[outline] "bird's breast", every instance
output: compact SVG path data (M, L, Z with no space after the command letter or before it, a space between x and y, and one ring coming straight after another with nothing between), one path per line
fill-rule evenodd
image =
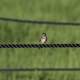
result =
M40 40L42 41L40 42L45 43L46 39L44 38Z

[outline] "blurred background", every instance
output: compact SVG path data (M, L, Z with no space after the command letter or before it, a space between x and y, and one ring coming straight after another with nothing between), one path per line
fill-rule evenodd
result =
M21 19L38 20L56 21L73 22L79 22L80 18L80 5L79 0L0 0L0 17L13 18ZM0 69L3 68L44 68L79 68L80 66L80 58L79 60L80 54L80 49L78 48L56 48L51 48L44 49L46 48L40 49L26 49L28 48L22 49L13 49L9 48L11 49L0 49ZM48 38L48 43L80 43L80 36L79 38L80 32L80 26L67 26L55 25L51 25L43 24L45 25L22 23L8 22L0 21L0 44L9 44L7 43L14 44L18 44L23 43L21 44L34 43L39 43L39 40L42 33L44 32L47 34ZM80 72L74 71L76 72L65 72L67 71L61 72L40 72L34 71L36 72L0 72L0 80L80 80Z

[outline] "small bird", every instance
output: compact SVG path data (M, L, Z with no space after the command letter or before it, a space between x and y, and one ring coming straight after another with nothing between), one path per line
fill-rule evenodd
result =
M46 33L42 33L40 40L41 43L43 44L47 42L47 37Z

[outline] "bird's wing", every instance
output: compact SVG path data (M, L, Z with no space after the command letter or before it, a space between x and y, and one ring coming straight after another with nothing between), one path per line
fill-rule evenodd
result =
M40 42L42 37L40 37L39 42Z
M48 40L46 35L46 42Z

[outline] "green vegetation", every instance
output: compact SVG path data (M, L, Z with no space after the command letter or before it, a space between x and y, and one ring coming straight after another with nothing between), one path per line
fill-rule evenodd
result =
M22 19L40 20L59 21L79 21L80 17L80 5L79 0L1 0L0 3L0 17L6 17ZM46 49L0 49L0 68L10 67L14 68L18 67L17 68L21 67L22 68L31 67L36 67L43 68L47 67L51 68L52 67L69 68L80 67L80 58L79 60L80 54L80 49L78 48L71 48L55 49L57 48L51 49L53 48L49 49L50 48ZM47 33L48 37L48 43L80 43L80 36L79 38L80 32L80 26L62 26L48 25L28 24L8 22L4 22L0 21L0 43L4 43L2 44L9 43L31 43L39 43L38 41L40 36L43 32ZM34 71L36 72L16 72L10 73L4 72L0 73L0 80L6 80L6 79L7 74L10 78L7 80L80 80L80 72L55 72L40 72Z

